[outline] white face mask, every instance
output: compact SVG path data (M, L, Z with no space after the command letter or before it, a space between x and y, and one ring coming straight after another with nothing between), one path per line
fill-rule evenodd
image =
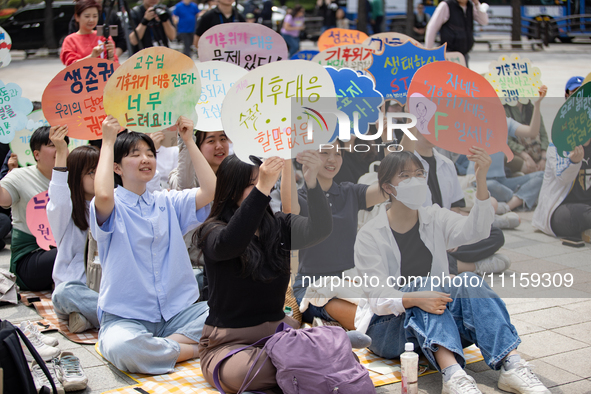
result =
M396 191L396 195L392 194L393 197L411 209L416 210L423 205L426 199L428 190L427 179L425 178L414 177L400 182L398 186L394 186L390 184Z

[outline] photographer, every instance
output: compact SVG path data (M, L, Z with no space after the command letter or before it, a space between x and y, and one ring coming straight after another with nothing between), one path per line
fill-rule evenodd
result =
M130 33L129 39L134 53L139 52L138 37L141 42L143 48L155 46L164 46L168 47L168 41L176 39L176 30L171 20L171 14L166 5L158 4L159 0L144 0L142 4L135 7L131 10L131 17L134 21L136 25L136 29Z

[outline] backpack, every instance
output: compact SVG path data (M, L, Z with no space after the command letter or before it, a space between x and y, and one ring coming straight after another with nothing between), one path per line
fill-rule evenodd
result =
M214 368L213 377L216 387L220 392L225 394L219 381L219 367L225 359L251 346L265 343L264 349L277 370L276 379L278 385L285 394L366 394L375 393L375 388L367 370L358 361L353 353L349 338L341 327L329 326L315 327L307 329L294 329L282 322L274 335L261 339L252 345L237 349L229 353ZM239 392L247 389L249 382L245 383ZM251 376L252 366L246 376ZM252 363L253 367L258 362L258 358Z
M19 336L47 377L51 384L54 393L57 393L57 389L49 372L45 364L34 347L26 336L20 329L9 322L0 320L0 366L3 370L3 382L4 392L9 394L13 393L26 394L37 394L32 375L19 340ZM45 386L38 392L42 394L51 394L50 389Z

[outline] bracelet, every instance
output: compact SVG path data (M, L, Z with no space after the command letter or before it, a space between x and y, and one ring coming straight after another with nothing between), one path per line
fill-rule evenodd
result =
M63 172L67 172L67 167L53 167L53 170L56 171Z
M142 25L146 26L148 25L150 21L148 19L144 18L143 18L141 22Z

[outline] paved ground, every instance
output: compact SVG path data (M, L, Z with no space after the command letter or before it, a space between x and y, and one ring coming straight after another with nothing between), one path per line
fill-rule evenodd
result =
M530 225L532 213L520 213L522 224L515 230L505 231L506 244L501 252L510 256L513 262L509 274L534 273L573 274L574 284L570 289L548 290L530 286L530 290L537 298L517 298L503 297L522 340L519 352L536 366L536 372L553 393L591 393L591 267L591 244L579 250L563 246L558 240L535 231ZM591 70L591 53L589 45L561 45L557 44L542 52L522 52L523 56L531 58L533 64L541 69L543 82L549 86L549 97L563 97L565 80L574 75L587 75ZM25 60L16 53L10 66L0 71L0 78L4 83L17 82L23 89L23 96L40 101L44 87L62 67L59 59L38 56ZM61 349L73 351L81 360L89 379L89 385L84 393L100 393L107 390L133 384L133 381L103 361L94 351L93 347L78 345L70 342L59 334L50 334L59 337ZM501 392L495 387L499 372L492 371L482 362L468 366L468 371L475 379L483 393ZM0 308L0 318L16 322L39 319L34 309L19 305ZM485 72L490 61L496 59L500 53L489 53L484 46L477 46L472 54L470 66L477 72ZM420 393L441 393L441 378L438 373L419 379ZM10 253L8 247L0 253L0 267L8 269ZM377 389L380 394L400 392L400 384L394 384ZM548 129L551 124L552 114L549 110L543 113Z

